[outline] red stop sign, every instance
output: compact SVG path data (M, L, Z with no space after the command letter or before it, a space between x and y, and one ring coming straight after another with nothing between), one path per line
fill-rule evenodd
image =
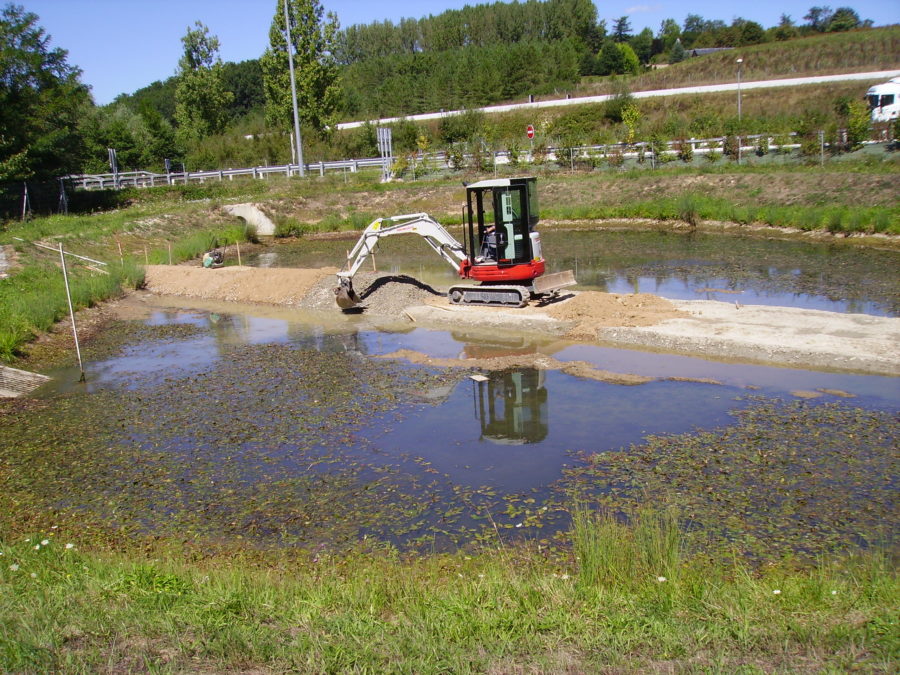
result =
M534 139L535 131L533 125L527 125L526 130L527 137L530 139Z

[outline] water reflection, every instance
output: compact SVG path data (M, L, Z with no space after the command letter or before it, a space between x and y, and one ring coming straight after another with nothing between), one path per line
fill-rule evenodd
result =
M481 438L497 444L514 445L534 443L544 440L548 434L547 392L544 372L535 368L524 368L491 373L488 378L473 380L476 418L481 424Z

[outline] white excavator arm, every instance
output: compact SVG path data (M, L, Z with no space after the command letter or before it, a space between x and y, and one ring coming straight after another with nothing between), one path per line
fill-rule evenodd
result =
M340 284L336 291L338 305L346 309L359 303L359 299L355 294L352 287L352 278L375 248L382 237L403 234L419 234L431 248L455 270L459 270L459 264L467 258L463 247L442 225L425 213L415 213L377 219L368 225L353 248L348 255L344 268L337 274Z

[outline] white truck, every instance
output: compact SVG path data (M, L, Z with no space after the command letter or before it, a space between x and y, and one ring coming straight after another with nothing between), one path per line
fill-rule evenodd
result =
M875 85L867 91L866 98L870 112L872 122L889 122L897 119L900 114L900 77L895 77L886 83Z

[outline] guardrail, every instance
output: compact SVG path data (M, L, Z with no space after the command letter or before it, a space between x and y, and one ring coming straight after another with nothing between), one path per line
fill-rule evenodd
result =
M67 180L74 188L87 190L100 189L142 188L198 182L232 180L237 176L265 179L271 175L291 176L300 174L300 166L296 164L277 165L188 172L156 173L145 171L122 172L118 173L69 175ZM565 154L572 161L598 156L607 156L618 153L627 160L642 155L654 163L658 158L648 142L546 148L545 158L550 161L556 161ZM324 176L327 171L347 171L353 173L366 168L381 168L385 162L382 158L361 158L304 164L305 172ZM665 153L674 153L682 143L690 144L693 153L702 155L714 151L721 151L726 137L666 141ZM767 138L770 146L791 149L799 147L796 143L775 143L776 138L794 137L793 134L758 134L739 137L741 153L753 152L760 138ZM446 152L416 153L416 161L426 163L431 167L454 168ZM483 154L492 157L494 165L510 164L512 153L508 150L485 150ZM534 161L533 148L519 152L518 161L527 164ZM464 161L471 160L472 154L463 154Z

